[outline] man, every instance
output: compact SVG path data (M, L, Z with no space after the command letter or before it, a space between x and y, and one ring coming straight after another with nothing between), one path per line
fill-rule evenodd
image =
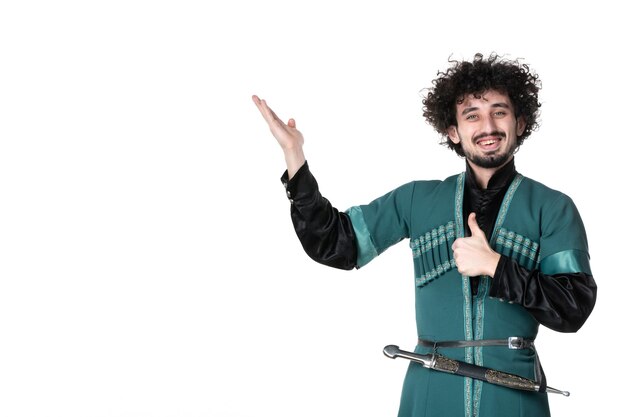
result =
M436 79L423 102L425 119L446 139L446 144L466 159L466 171L442 181L416 181L403 185L366 205L354 206L342 214L321 196L303 153L303 137L292 118L285 125L263 101L254 95L254 100L284 152L288 170L282 179L291 203L292 220L298 236L309 256L321 263L343 269L360 268L401 239L408 238L413 256L415 275L416 318L419 340L415 351L424 355L436 351L448 357L533 379L545 387L545 380L533 342L540 324L561 332L576 332L593 310L596 298L596 285L591 274L585 230L576 208L569 197L515 172L513 154L537 126L539 79L525 65L493 55L486 59L478 53L472 62L456 62ZM405 379L399 413L400 417L419 416L550 416L546 393L514 390L468 378L432 371L411 362Z

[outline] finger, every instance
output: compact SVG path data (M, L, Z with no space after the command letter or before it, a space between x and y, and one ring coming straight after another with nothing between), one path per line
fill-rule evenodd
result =
M267 123L269 123L273 122L279 124L280 126L285 127L286 125L267 104L264 99L262 101L265 107L269 113L271 120L272 121Z
M468 218L468 226L470 230L472 236L479 236L484 235L477 222L475 213L470 213L469 217Z
M288 126L292 128L295 128L296 127L296 123L295 119L291 118L288 121Z
M252 98L254 102L261 114L268 124L272 122L272 116L271 111L264 100L260 99L258 96L254 95L253 94Z
M264 101L266 107L273 118L278 121L284 124L282 121L276 114Z
M258 109L262 114L263 112L261 105L261 101L259 97L253 94L252 99Z
M266 101L267 100L261 99L261 109L262 107L264 113L267 117L267 120L270 121L277 118L276 114L273 111L268 105Z
M264 113L263 105L263 101L265 100L261 100L258 96L254 95L253 94L252 99L256 106L261 112L262 113Z
M277 123L284 126L284 124L267 104L266 100L260 98L257 106L261 112L264 118L268 124Z

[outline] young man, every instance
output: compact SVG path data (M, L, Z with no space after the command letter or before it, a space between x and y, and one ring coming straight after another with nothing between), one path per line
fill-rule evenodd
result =
M416 181L403 185L366 205L352 207L343 213L336 210L319 192L302 151L303 137L292 118L285 125L261 99L252 97L286 155L287 171L282 179L287 190L294 226L306 252L316 261L336 268L349 269L362 267L387 248L405 238L410 239L415 273L416 318L419 340L415 352L423 354L436 352L451 358L533 379L545 388L545 380L533 343L540 324L561 332L576 332L595 307L596 285L591 274L585 230L574 203L566 196L516 172L513 154L537 126L539 80L525 65L493 55L486 59L478 53L472 62L456 62L437 78L423 102L425 118L446 140L448 146L466 159L466 171L442 181ZM400 417L431 416L550 416L546 393L515 390L481 382L471 378L433 371L411 362L405 379L399 413Z

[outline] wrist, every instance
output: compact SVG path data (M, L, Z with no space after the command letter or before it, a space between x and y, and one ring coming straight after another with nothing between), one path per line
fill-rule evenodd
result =
M287 167L289 179L293 178L295 174L304 164L306 160L304 154L302 147L287 148L283 148L285 160Z
M494 251L492 254L488 263L487 273L485 274L492 278L495 276L495 275L501 256L500 254Z

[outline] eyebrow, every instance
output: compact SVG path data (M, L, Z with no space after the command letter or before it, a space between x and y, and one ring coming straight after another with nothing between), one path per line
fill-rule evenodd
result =
M491 108L504 108L509 109L511 108L507 103L503 102L498 102L491 105ZM478 109L478 107L469 107L465 109L464 109L461 114L463 116Z

